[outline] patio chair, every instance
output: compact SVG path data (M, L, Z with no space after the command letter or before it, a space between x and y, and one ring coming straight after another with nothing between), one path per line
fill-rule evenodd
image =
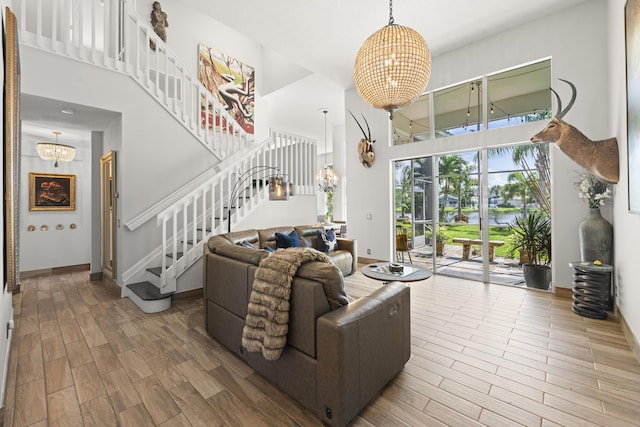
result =
M408 237L407 233L407 229L399 226L400 227L396 227L396 262L404 262L404 252L407 252L408 257L411 264L412 262L411 257Z

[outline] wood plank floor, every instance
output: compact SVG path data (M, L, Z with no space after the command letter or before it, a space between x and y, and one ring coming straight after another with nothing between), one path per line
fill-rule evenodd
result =
M134 426L240 426L321 425L315 417L279 391L205 334L202 298L176 300L169 311L152 315L143 314L127 299L119 299L119 288L105 282L88 282L88 272L66 272L23 279L22 292L14 297L15 324L5 405L7 426L91 426L95 425ZM411 284L412 318L412 356L405 368L355 420L354 426L516 426L640 426L640 366L629 347L616 320L591 320L575 315L570 309L570 300L538 292L439 276ZM381 285L359 274L347 278L349 294L354 298Z

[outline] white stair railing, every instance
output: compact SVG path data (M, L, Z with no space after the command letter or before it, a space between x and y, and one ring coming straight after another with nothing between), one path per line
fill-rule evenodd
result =
M211 179L192 190L157 215L157 223L162 233L160 293L168 293L176 291L176 278L202 256L202 245L212 235L226 232L229 223L236 224L252 212L268 198L268 186L243 189L236 200L229 200L230 195L238 177L250 169L260 166L278 167L284 177L285 182L291 183L294 195L305 195L316 194L315 178L317 146L314 140L274 131L270 139L244 154L235 161L228 160L225 167L215 172ZM252 176L256 181L265 180L271 173L267 171ZM229 218L227 208L231 205L235 206Z
M145 19L139 18L124 0L13 0L20 31L20 43L129 75L202 144L220 160L244 150L252 139L220 103L200 82L155 33ZM151 41L157 48L151 48Z
M201 243L211 235L225 230L225 207L236 178L254 165L277 166L293 186L294 195L315 194L316 145L315 141L274 131L268 140L246 153L253 136L246 133L224 107L199 81L155 33L148 24L133 11L125 0L14 0L13 4L19 25L19 39L21 44L129 75L133 79L200 142L221 161L210 177L203 175L176 192L125 223L127 230L133 231L155 217L162 234L162 247L151 251L145 259L162 258L161 293L176 291L176 278L202 255ZM267 198L266 190L242 194L243 203L236 208L229 219L234 225ZM123 279L135 277L146 262L142 261L123 274ZM151 48L152 41L156 48Z

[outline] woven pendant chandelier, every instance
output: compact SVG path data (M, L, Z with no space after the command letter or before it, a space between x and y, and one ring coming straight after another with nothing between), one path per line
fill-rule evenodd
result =
M354 78L356 89L364 101L376 108L380 108L389 112L392 120L394 110L402 106L409 105L417 99L425 89L430 77L431 58L427 44L421 35L411 28L395 24L392 12L392 0L389 1L389 24L371 35L360 48L355 61L354 70Z

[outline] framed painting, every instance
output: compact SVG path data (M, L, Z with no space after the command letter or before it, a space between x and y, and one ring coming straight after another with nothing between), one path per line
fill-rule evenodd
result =
M625 29L626 53L627 99L627 132L628 190L628 208L630 212L640 214L640 0L628 0L625 6Z
M4 238L4 270L6 285L9 291L19 292L19 261L20 177L20 145L20 108L19 104L20 86L20 67L16 17L7 6L5 10L4 23L5 36L2 45L4 56L4 101L3 105L4 111L3 125L4 137L3 179L5 199L4 208L5 233Z
M201 44L198 46L199 52L198 77L201 82L243 129L247 134L254 134L255 82L255 69L238 60L206 46ZM221 117L213 112L212 104L207 105L203 99L201 106L202 120L202 126L211 128L215 119L215 126L226 130L226 125Z
M75 210L76 176L73 175L34 173L32 171L29 175L29 211L59 210Z

